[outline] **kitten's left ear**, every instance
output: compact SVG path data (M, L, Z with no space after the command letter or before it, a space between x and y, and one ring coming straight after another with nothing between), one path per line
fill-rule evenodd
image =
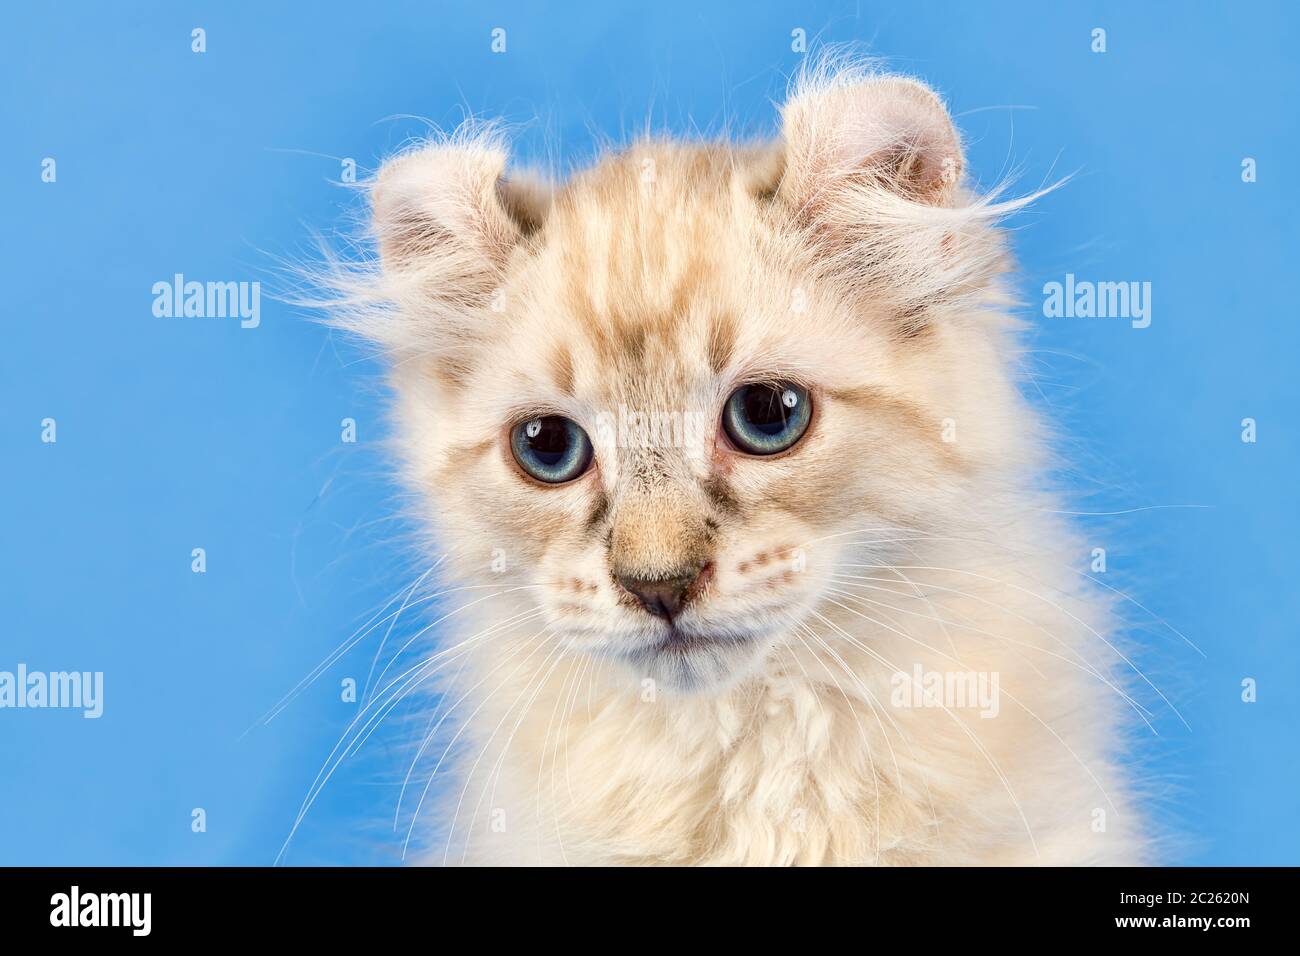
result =
M925 328L931 308L982 293L1005 266L1000 236L988 225L1009 208L971 197L960 187L964 160L958 133L939 97L923 83L906 77L851 72L814 71L800 83L782 111L782 139L775 176L757 190L781 221L792 225L808 251L809 273L843 289L854 303L874 303L873 314L893 317L897 333L908 338Z
M930 206L950 206L964 166L959 138L946 110L936 93L923 83L907 77L883 76L814 78L797 91L782 111L785 166L780 188L782 198L811 214L831 212L817 207L820 201L833 199L835 189L846 185L865 186L888 191L902 198Z

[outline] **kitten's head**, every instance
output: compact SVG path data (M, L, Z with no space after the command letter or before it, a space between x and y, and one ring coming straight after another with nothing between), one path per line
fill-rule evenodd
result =
M363 328L391 352L410 479L428 495L430 513L463 576L521 589L570 651L622 659L636 675L682 690L713 690L736 682L818 616L842 563L890 554L902 532L941 534L965 527L1023 451L992 286L1003 265L992 205L963 191L960 141L938 96L911 79L840 71L806 78L783 109L780 141L755 147L648 142L610 156L558 187L507 170L507 157L497 138L472 131L409 152L385 164L372 190L387 312Z

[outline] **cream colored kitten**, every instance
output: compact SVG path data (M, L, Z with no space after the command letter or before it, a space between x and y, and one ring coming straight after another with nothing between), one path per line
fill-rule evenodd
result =
M1144 861L1147 842L1115 753L1128 706L1106 608L1079 569L1086 554L1044 489L1045 432L1016 389L1017 333L998 279L1009 268L996 220L1010 209L965 191L960 140L938 96L912 79L837 67L804 77L783 109L780 142L757 148L644 141L555 186L510 170L498 137L476 129L408 151L383 166L371 194L382 268L350 290L341 321L381 345L389 357L407 481L424 497L451 613L425 663L389 686L393 695L436 685L450 714L423 753L450 751L456 777L437 809L423 805L429 862L540 864L1082 864Z

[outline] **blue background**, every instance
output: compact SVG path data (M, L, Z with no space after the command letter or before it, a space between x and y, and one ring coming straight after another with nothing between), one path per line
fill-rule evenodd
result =
M800 65L790 31L805 28L811 43L853 41L943 90L969 144L972 173L986 185L1014 172L1023 191L1072 171L1078 176L1014 221L1027 313L1035 318L1033 395L1069 431L1076 511L1114 511L1180 504L1114 519L1081 518L1091 544L1109 548L1108 583L1125 588L1205 650L1203 659L1167 629L1135 613L1143 667L1183 710L1190 732L1166 711L1139 751L1158 782L1156 815L1184 833L1186 862L1300 864L1297 755L1297 306L1297 17L1294 4L744 3L731 12L700 3L530 5L321 2L298 8L255 3L21 4L7 9L0 47L5 228L0 424L2 479L0 668L104 670L106 715L94 722L67 711L0 711L0 863L271 863L315 774L357 707L340 701L339 680L364 676L377 645L374 634L266 726L258 718L410 578L411 556L382 458L383 403L374 362L268 294L282 270L357 212L357 196L338 184L344 156L366 171L430 122L453 126L465 111L512 120L523 156L588 159L597 133L621 138L643 128L770 131L786 76ZM331 780L285 856L289 863L392 863L402 835L390 832L399 734L382 732ZM1040 288L1069 271L1081 278L1153 282L1153 325L1140 331L1121 320L1043 319ZM263 280L262 326L245 331L234 320L153 318L151 284L179 272L198 280ZM1090 53L1090 29L1107 28L1108 53ZM191 548L207 548L207 574L190 573ZM1240 702L1242 678L1258 680L1258 703ZM1258 183L1241 182L1242 157L1258 160ZM342 418L357 419L358 443L340 442ZM58 420L57 444L40 442L40 421ZM1258 420L1258 443L1240 441L1242 418ZM206 28L208 52L191 53L190 30ZM492 28L507 29L507 53L490 52ZM57 183L40 182L42 158L57 159ZM193 807L207 810L207 832L190 832Z

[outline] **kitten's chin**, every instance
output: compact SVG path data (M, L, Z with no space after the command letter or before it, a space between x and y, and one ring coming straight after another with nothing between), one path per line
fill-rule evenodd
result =
M712 635L696 634L674 630L671 634L651 643L620 655L638 678L652 680L657 687L685 694L704 695L721 693L739 683L759 669L770 648L771 640L760 636Z

